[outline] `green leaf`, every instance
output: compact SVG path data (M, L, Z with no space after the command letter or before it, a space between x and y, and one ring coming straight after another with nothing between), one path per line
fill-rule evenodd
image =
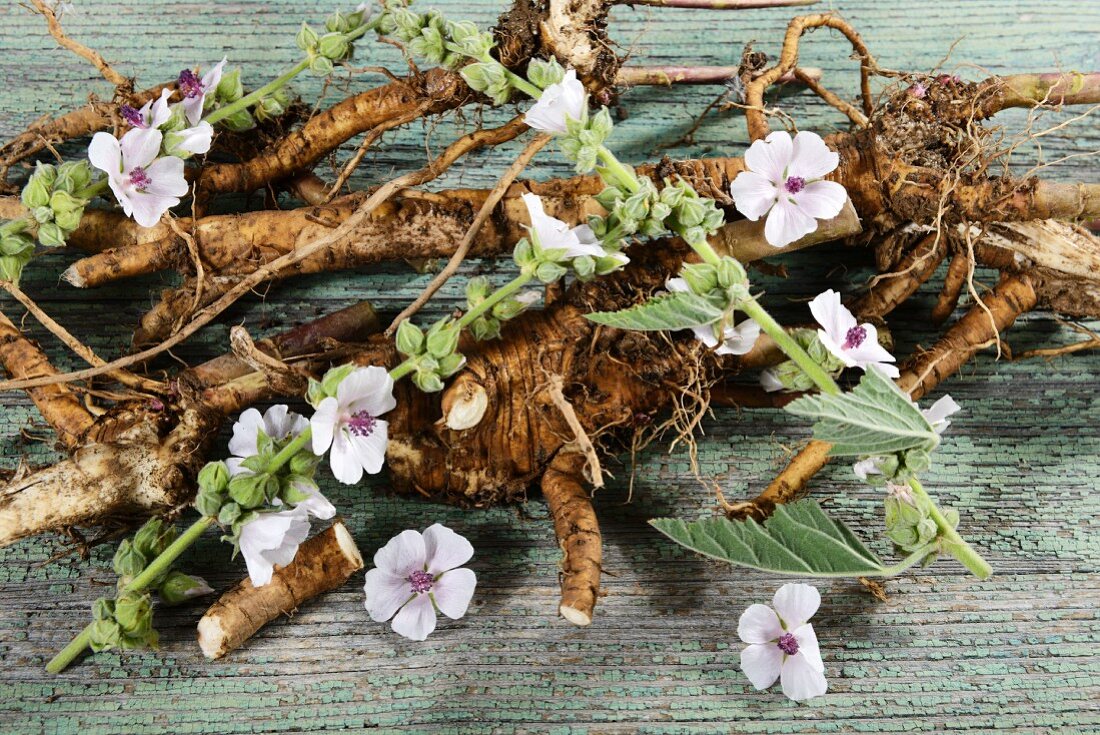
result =
M654 331L663 330L672 331L699 326L715 322L724 315L724 306L709 298L688 292L677 292L657 296L645 303L617 312L594 312L586 315L588 319L597 323L623 329L642 331Z
M915 449L931 452L939 443L939 436L910 397L876 367L870 365L859 384L851 391L838 395L821 394L803 397L789 404L785 409L794 415L814 419L814 438L833 445L828 454L836 456L881 455Z
M761 525L754 520L733 521L721 516L690 522L668 518L651 520L650 524L677 543L696 552L715 559L764 571L819 577L883 576L893 574L908 565L909 560L895 567L888 567L856 537L848 527L825 514L814 499L807 499L778 506L774 514Z

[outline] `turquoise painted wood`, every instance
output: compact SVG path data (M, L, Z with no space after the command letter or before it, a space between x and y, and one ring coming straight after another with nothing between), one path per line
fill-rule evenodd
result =
M100 654L54 678L42 666L84 623L91 603L112 580L109 547L98 547L86 561L62 555L61 538L37 538L0 551L0 729L6 732L249 733L373 728L386 732L712 733L961 732L1100 733L1100 540L1098 355L1085 352L1069 358L1015 363L983 356L944 387L967 409L954 424L926 484L946 503L963 509L962 529L997 569L994 579L977 583L946 560L888 583L889 601L879 603L854 582L826 582L816 626L831 683L828 696L797 706L776 692L756 693L738 670L737 616L748 604L767 600L783 580L702 561L666 543L645 524L654 515L702 516L713 512L713 495L692 476L685 451L652 447L636 464L634 497L627 495L628 463L608 463L617 479L595 499L605 535L605 594L592 627L577 630L555 616L558 554L545 508L536 498L521 506L473 513L391 495L383 478L352 489L326 484L368 557L397 531L443 521L472 539L480 585L468 617L445 624L425 643L408 642L369 620L362 607L362 576L262 631L247 647L214 664L203 661L193 637L202 604L157 613L163 644L158 652ZM1100 6L1071 0L959 2L842 0L825 4L853 21L885 68L929 69L961 38L945 67L975 77L988 72L1099 68ZM70 31L144 83L170 79L182 67L229 57L253 86L294 61L293 35L301 20L321 21L337 4L312 0L78 1ZM637 63L735 63L746 42L774 54L790 11L707 12L616 8L610 34ZM55 47L35 17L14 2L0 8L0 135L8 138L38 116L73 106L106 87L89 67ZM290 282L238 306L177 353L188 361L223 351L229 325L245 321L255 334L275 330L368 296L391 312L408 302L430 277L397 267ZM718 410L699 439L701 472L734 498L762 487L808 430L779 412ZM23 285L46 309L105 355L124 353L133 323L166 280L159 277L85 293L58 283L58 275L73 256L56 252L35 262ZM658 145L681 137L718 89L638 89L624 96L616 146L630 162L654 158ZM789 258L790 279L768 284L768 300L782 316L806 318L798 302L826 284L853 291L869 274L848 252L828 250ZM353 183L361 187L418 164L479 118L469 109L460 124L446 118L386 136ZM876 539L882 522L881 499L836 465L814 480L814 495L867 539ZM0 454L6 467L56 459L33 408L22 395L0 395ZM667 150L671 156L735 154L745 146L744 122L732 111L709 118L691 146ZM852 95L855 68L839 38L817 31L804 46L803 64L824 67L829 86ZM932 283L890 320L903 354L935 338L926 318L937 287ZM211 534L186 556L186 567L224 588L244 573ZM509 146L467 160L438 185L489 185L517 151ZM1100 147L1100 128L1092 117L1047 137L1041 153L1048 160ZM1035 313L1005 336L1014 348L1070 342L1074 336L1048 315ZM783 101L801 127L826 132L844 121L805 93ZM428 4L487 25L505 7L499 2L440 0ZM1043 172L1060 181L1097 181L1095 159L1078 156ZM537 178L566 173L568 165L549 152L531 170ZM469 263L461 273L508 279L506 263ZM78 363L32 324L30 328L63 369ZM392 47L367 46L361 58L401 68ZM460 299L463 279L454 280L432 306L438 314ZM1008 133L1020 131L1027 115L1018 111L1002 116ZM309 80L296 87L306 100L316 100L321 86ZM360 91L379 80L359 76L341 87ZM328 105L345 92L331 87L320 104ZM1020 163L1030 166L1038 152L1029 148ZM485 120L501 120L507 112L485 111ZM22 313L6 300L4 313Z

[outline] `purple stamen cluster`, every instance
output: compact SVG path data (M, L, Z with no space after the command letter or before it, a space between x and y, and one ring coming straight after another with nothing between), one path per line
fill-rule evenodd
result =
M146 128L148 127L139 110L129 105L124 104L120 108L120 114L127 123L133 127L138 128Z
M799 649L798 643L795 637L790 633L786 633L777 640L776 644L786 655L793 655L797 653Z
M867 329L863 326L856 326L848 330L846 334L845 341L841 348L847 350L857 348L863 343L867 336Z
M424 593L431 590L434 579L432 575L422 570L416 570L411 573L407 579L410 584L413 593Z
M200 96L203 92L203 86L199 77L191 69L185 69L180 72L178 80L178 85L182 95L187 98L194 98Z
M143 191L153 182L143 167L136 167L129 172L129 178L130 184L140 191Z
M806 184L805 179L801 177L793 176L787 179L785 183L785 190L791 194L796 194L803 190Z
M359 411L351 416L348 420L347 425L350 432L356 436L365 437L370 436L374 430L376 425L376 418L366 411Z

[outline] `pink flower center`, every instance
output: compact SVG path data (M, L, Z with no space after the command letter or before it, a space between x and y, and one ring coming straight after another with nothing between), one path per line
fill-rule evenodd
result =
M364 410L354 414L348 419L347 424L349 431L356 436L367 437L373 433L377 422L376 418L368 412Z
M203 94L204 90L201 80L191 69L185 69L180 72L178 80L178 85L182 95L187 98L195 98Z
M785 189L792 194L796 194L803 190L806 183L804 178L795 176L792 176L787 179L785 183Z
M410 584L413 593L424 593L431 590L434 579L432 575L425 571L417 570L411 573L407 579Z
M786 633L777 640L776 644L786 655L795 655L799 650L799 646L795 637L790 633Z
M129 105L123 104L120 109L120 113L123 119L131 126L137 128L147 128L148 126L139 110Z
M136 167L129 172L129 181L138 191L144 191L153 182L143 167Z
M863 343L867 336L867 329L863 326L857 326L847 330L845 341L841 348L848 350L857 348Z

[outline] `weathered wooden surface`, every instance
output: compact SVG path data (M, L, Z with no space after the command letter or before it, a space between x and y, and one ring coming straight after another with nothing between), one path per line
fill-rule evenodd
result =
M661 540L644 522L657 514L710 514L714 497L692 477L685 453L654 448L638 461L633 499L624 490L630 466L608 464L618 477L596 500L605 535L605 596L590 629L576 629L555 616L557 551L542 503L471 513L389 495L381 478L352 489L326 484L368 557L396 531L442 521L472 538L480 584L468 617L444 624L425 644L408 642L369 620L362 607L362 576L264 631L249 646L214 664L203 661L193 637L202 604L157 613L163 644L160 652L98 654L55 679L42 665L85 622L90 602L112 581L107 547L87 561L51 559L59 540L38 538L0 551L0 728L6 732L260 732L376 728L385 731L426 732L1100 732L1100 599L1097 474L1100 355L1084 353L1050 362L1009 363L984 357L946 387L964 407L926 483L946 502L964 509L962 528L998 571L988 582L975 582L948 561L889 582L890 601L878 603L852 582L826 582L817 626L831 687L828 696L799 706L773 692L756 694L737 668L736 620L747 604L768 599L782 580L700 561ZM854 22L887 68L929 68L961 37L948 68L963 59L995 72L1099 68L1100 6L1075 0L959 3L842 0L829 4ZM331 2L97 1L78 0L70 29L145 83L171 78L182 66L229 57L255 85L294 59L293 33L303 18L318 21L337 5ZM706 12L617 9L611 35L641 63L734 63L746 41L773 53L790 11ZM9 137L37 116L80 103L96 79L93 71L54 47L37 20L12 2L0 10L0 136ZM700 440L701 470L735 498L764 483L807 429L777 412L720 410ZM57 283L69 254L42 257L27 274L25 290L104 355L123 352L135 317L161 283L157 278L86 294ZM259 333L368 297L391 311L406 303L428 279L397 267L378 274L351 274L289 283L230 312L221 324L245 321ZM630 116L615 133L627 160L650 158L656 145L680 137L716 89L637 90L623 99ZM842 518L872 538L882 524L878 493L852 484L849 469L835 466L820 474L813 489ZM838 252L792 257L790 281L769 285L769 301L780 308L824 283L852 290L867 271L835 269ZM454 134L449 123L388 136L357 184L406 168ZM37 416L22 395L0 395L0 450L6 466L54 458L47 444L19 439ZM824 67L829 85L851 94L854 66L838 39L818 31L805 48L803 63ZM746 138L741 118L732 113L710 119L690 148L671 149L671 155L737 152ZM223 588L244 573L211 534L186 557L187 567ZM934 338L926 323L934 286L890 320L903 353ZM1045 139L1047 160L1099 147L1100 128L1088 119ZM1071 340L1071 335L1046 315L1033 315L1006 336L1015 347ZM447 178L448 184L490 184L516 148L476 157ZM843 121L802 94L788 103L802 127L826 131ZM494 1L427 3L486 24L504 7ZM224 348L228 327L216 326L177 352L186 360ZM1074 158L1045 172L1058 180L1096 180L1095 158ZM538 177L565 172L566 164L548 154L534 171ZM465 266L502 281L510 272L504 263ZM364 57L400 66L391 48L373 49ZM461 296L460 279L438 299L440 310ZM54 345L50 352L64 368L78 364ZM307 100L316 98L318 84L297 85ZM1011 131L1025 120L1020 112L1004 116ZM375 80L355 79L356 91Z

